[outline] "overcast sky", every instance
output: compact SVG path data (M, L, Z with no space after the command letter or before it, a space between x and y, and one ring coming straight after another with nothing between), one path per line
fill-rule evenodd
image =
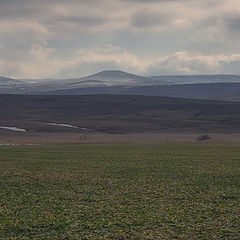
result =
M85 76L102 70L117 69L143 75L182 74L240 74L240 0L64 0L0 0L0 75L19 78L64 78Z

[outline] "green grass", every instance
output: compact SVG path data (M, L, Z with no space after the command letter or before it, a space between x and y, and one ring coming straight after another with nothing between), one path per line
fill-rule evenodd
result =
M162 145L110 145L28 146L0 147L0 239L111 239L115 240L136 239L206 239L240 239L240 145Z

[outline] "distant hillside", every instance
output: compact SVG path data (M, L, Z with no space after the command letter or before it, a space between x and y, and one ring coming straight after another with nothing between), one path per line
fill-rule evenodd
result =
M38 81L33 79L24 81L27 83L22 86L12 87L8 89L6 88L0 89L0 93L11 94L19 94L17 93L26 94L40 94L45 93L51 91L61 91L74 89L79 88L105 87L118 86L131 87L136 86L144 86L159 85L166 84L165 82L156 80L152 80L144 77L128 73L121 71L104 71L83 78L63 79L53 80L55 79L43 81L36 82Z
M165 132L169 131L186 132L222 132L233 133L240 132L240 104L238 103L198 100L157 97L117 95L66 96L41 96L19 95L0 95L0 112L5 113L0 115L0 126L14 126L25 129L29 132L76 131L76 129L70 129L54 126L50 126L44 123L63 123L86 128L96 131L114 133L139 132Z
M7 86L19 84L23 84L25 82L18 80L14 79L5 77L1 77L0 75L0 86Z
M173 76L169 75L165 76L151 76L147 78L158 81L163 81L169 84L190 84L209 83L231 83L233 82L240 83L240 75L172 75Z
M95 81L103 84L109 86L139 86L146 85L167 84L163 81L155 80L153 81L145 77L140 76L128 73L122 71L118 71L114 70L116 71L103 71L99 73L92 75L82 79L81 80L86 82L90 81Z
M129 86L127 87L134 86L156 85L166 84L165 82L157 80L153 80L140 76L128 73L121 71L104 71L82 78L77 78L61 80L55 80L44 83L45 87L48 86L51 88L60 89L58 90L69 89L81 88L88 87L98 87L119 86Z
M237 99L236 97L240 95L240 83L209 83L207 84L193 84L171 85L149 86L130 87L126 87L116 86L116 87L80 88L64 90L46 92L45 94L54 95L75 95L98 94L119 94L134 95L157 96L174 97L181 98L204 99L229 100L233 99Z

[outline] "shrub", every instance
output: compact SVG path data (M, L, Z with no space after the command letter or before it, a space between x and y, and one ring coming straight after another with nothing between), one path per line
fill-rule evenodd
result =
M211 139L211 137L206 133L203 134L197 137L198 142L199 141Z

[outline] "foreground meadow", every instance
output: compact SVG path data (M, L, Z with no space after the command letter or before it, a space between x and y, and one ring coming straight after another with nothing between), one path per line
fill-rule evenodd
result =
M80 145L50 146L0 146L0 239L111 239L115 240L140 239L236 239L240 239L240 145L165 145Z

